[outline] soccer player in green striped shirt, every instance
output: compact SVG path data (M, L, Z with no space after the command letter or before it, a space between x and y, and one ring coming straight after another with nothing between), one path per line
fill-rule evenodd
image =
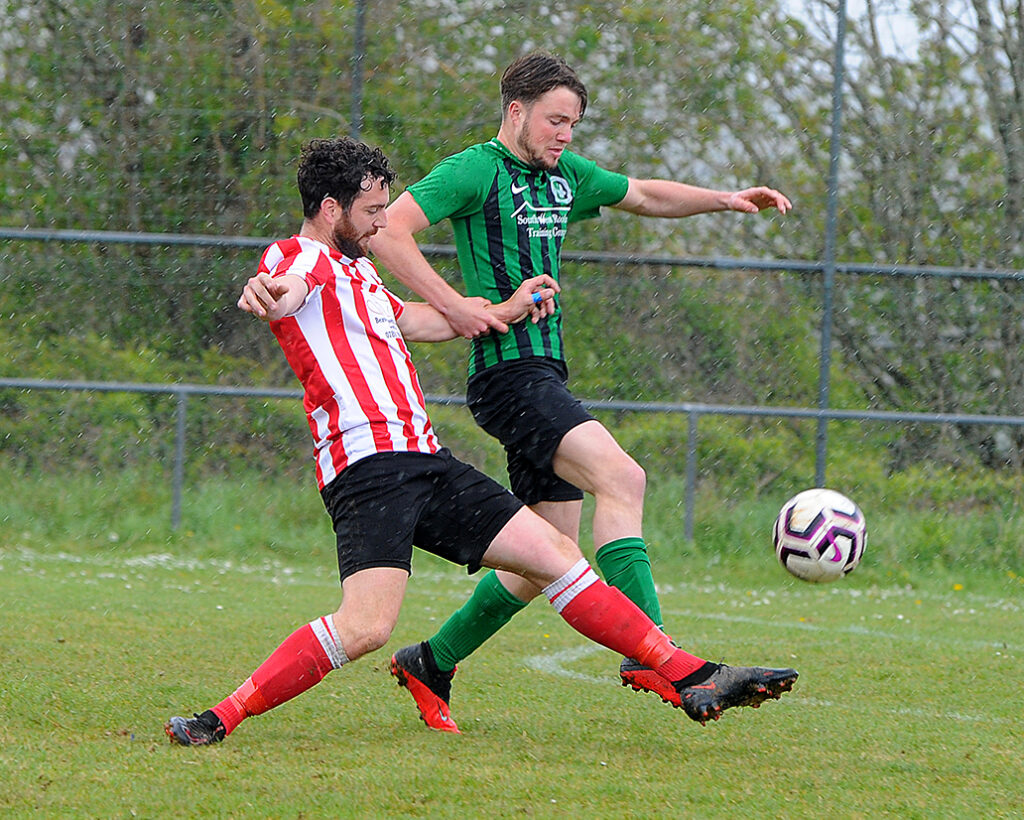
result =
M538 52L516 59L501 76L502 121L496 138L444 159L425 178L409 187L388 209L388 226L371 242L374 255L392 274L442 312L457 332L472 340L466 400L477 423L505 445L511 488L518 497L578 543L584 491L594 496L593 532L597 563L609 584L617 586L660 626L663 622L642 531L645 472L568 391L560 305L540 321L507 327L486 310L486 305L506 300L522 280L544 273L558 280L561 243L571 222L598 216L601 207L613 207L639 215L674 218L725 210L753 213L773 207L786 214L792 203L778 191L763 186L728 193L666 180L635 179L607 170L568 150L574 129L587 109L587 90L575 71L557 56ZM541 591L511 573L493 571L483 578L471 597L429 640L397 651L391 671L410 689L428 726L457 732L449 711L450 683L456 666ZM466 292L464 297L435 272L416 245L414 234L446 218L451 220ZM646 668L628 657L619 665L622 684L649 691L678 707L680 696Z

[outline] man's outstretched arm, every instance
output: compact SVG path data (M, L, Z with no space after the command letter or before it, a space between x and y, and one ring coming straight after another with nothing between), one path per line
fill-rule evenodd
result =
M498 304L488 305L486 309L499 322L511 324L530 318L535 323L555 310L554 298L559 289L558 284L547 273L523 281L510 298ZM412 342L439 342L456 338L457 334L445 315L431 305L418 302L407 302L401 315L397 321L404 338Z
M505 333L509 326L487 309L488 301L478 297L465 297L445 281L433 268L420 250L415 240L415 234L429 226L429 222L411 194L406 190L387 209L388 224L371 239L370 252L396 278L443 314L458 334L470 339L494 330Z
M630 178L626 196L612 207L639 215L669 218L679 218L705 213L730 210L746 213L755 213L768 208L776 208L783 215L793 207L789 199L777 190L763 186L754 187L732 192L715 190L667 180Z

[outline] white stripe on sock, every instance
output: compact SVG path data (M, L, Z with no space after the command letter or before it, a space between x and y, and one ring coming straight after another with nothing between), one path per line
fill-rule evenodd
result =
M581 558L572 568L561 577L542 590L558 613L559 613L580 593L598 580L598 577L585 558Z
M328 615L311 622L310 625L331 663L334 669L338 669L349 661L335 629L332 617Z

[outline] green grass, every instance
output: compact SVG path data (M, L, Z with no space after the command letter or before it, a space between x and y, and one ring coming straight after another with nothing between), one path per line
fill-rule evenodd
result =
M680 644L716 661L794 665L802 674L793 692L757 710L737 709L703 728L649 696L629 692L616 685L617 657L575 635L544 603L534 603L459 670L452 708L465 734L446 736L422 727L410 698L386 673L390 651L428 635L471 591L473 578L420 553L400 621L388 648L339 671L298 699L242 725L221 747L187 750L167 744L161 725L168 716L206 708L236 687L292 629L337 607L339 594L329 522L309 487L249 479L240 487L214 481L192 492L188 529L167 531L165 487L133 479L19 481L0 478L5 503L0 514L0 688L5 739L0 751L0 814L17 817L233 816L276 817L714 817L729 816L954 817L1019 815L1024 799L1018 771L1024 742L1018 695L1024 671L1024 588L1017 573L934 564L898 571L876 562L893 548L880 542L851 577L821 588L790 579L766 552L705 543L682 546L667 525L652 524L653 559L668 629ZM900 518L877 517L877 531L900 532Z

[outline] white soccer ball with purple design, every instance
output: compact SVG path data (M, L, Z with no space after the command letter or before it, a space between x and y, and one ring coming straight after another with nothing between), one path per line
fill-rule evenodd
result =
M861 560L866 544L866 528L864 516L856 504L844 495L830 489L814 488L797 494L783 505L774 526L774 544L777 557L784 567L794 576L805 581L821 583L835 581L852 571Z

